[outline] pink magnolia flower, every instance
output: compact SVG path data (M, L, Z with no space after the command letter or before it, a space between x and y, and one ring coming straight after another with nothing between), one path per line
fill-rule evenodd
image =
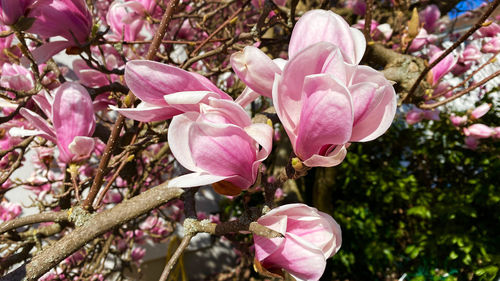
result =
M134 60L126 63L125 74L125 81L130 89L142 102L135 108L122 108L110 107L125 116L132 119L145 122L165 120L187 111L199 111L200 103L207 103L210 97L218 98L232 101L231 97L219 89L209 80L203 76L196 73L186 71L176 67L156 62L144 60Z
M255 253L255 257L261 264L265 268L270 270L283 269L299 280L319 280L325 270L326 264L326 259L336 254L340 248L342 243L341 228L331 216L307 205L298 203L300 204L290 204L281 206L272 210L258 219L258 223L276 231L282 234L285 238L276 238L270 239L254 235Z
M423 10L419 13L419 15L420 21L424 23L424 27L427 31L432 33L435 29L438 23L438 21L441 15L439 8L434 4L428 6Z
M137 40L140 32L145 22L144 17L145 19L146 10L144 6L139 2L135 1L128 1L123 3L116 1L110 7L106 17L107 22L114 34L113 38L120 40L130 41Z
M200 104L198 112L191 111L173 118L168 131L168 140L172 153L179 163L187 169L194 172L172 179L168 186L183 187L199 186L216 183L215 190L226 195L236 195L243 189L250 187L256 180L259 166L267 157L271 151L272 145L273 130L268 124L252 124L251 119L243 108L234 102L228 100L209 98L207 104Z
M51 141L57 145L59 149L59 160L65 163L76 162L88 157L94 148L95 140L91 137L94 131L96 123L91 99L85 88L76 82L66 82L56 89L54 98L44 91L32 98L51 121L51 125L39 115L28 109L22 108L19 113L28 120L37 130L25 130L21 129L15 130L15 134L20 135L39 135ZM10 130L12 135L14 128Z
M460 60L463 62L467 62L469 61L474 62L481 58L482 55L478 47L472 44L469 44L464 50L461 55Z
M449 72L450 72L457 62L457 60L453 54L454 53L450 53L450 54L443 58L437 65L432 68L430 72L429 79L430 84L435 85L436 85L443 76ZM434 51L430 59L429 58L429 63L431 63L439 57L444 51L437 50L439 51Z
M46 61L51 57L64 49L77 46L86 42L89 38L92 28L92 17L87 8L85 0L38 0L31 8L28 16L36 19L34 23L28 31L32 33L37 34L44 38L60 36L66 39L66 41L54 41L45 44L33 51L33 55L38 64Z
M494 37L482 45L481 51L484 53L496 53L500 52L500 36L495 36L497 37Z
M471 119L478 119L485 115L490 109L492 104L484 103L474 109L471 113Z
M478 30L476 31L475 36L480 38L483 37L493 37L497 36L500 32L500 25L494 22L491 22L491 24L482 27Z
M450 116L450 120L454 126L458 126L457 127L466 123L468 119L467 116L457 116L453 114Z
M22 208L20 204L13 202L8 202L4 201L0 203L0 221L4 222L12 219L20 215L22 211Z
M412 40L410 46L408 47L408 51L411 52L415 52L420 50L426 45L430 42L431 39L429 34L427 33L426 29L422 28L419 31L419 32L416 37Z
M433 110L423 110L419 108L413 108L407 112L406 117L406 122L411 125L415 124L425 119L426 120L432 120L436 121L440 120L440 111L435 109Z
M1 86L9 88L20 91L27 91L31 90L34 86L34 82L33 75L30 70L27 69L20 65L6 63L2 65L2 70L0 80L0 84Z
M141 247L137 247L133 249L131 253L131 257L134 262L140 262L144 256L146 252L146 249Z
M20 17L24 15L30 6L35 0L0 0L0 23L4 25L12 25L16 23Z
M360 31L351 27L339 16L330 11L314 10L304 14L297 23L293 31L289 46L289 61L276 62L271 60L257 48L248 47L241 53L233 55L232 66L239 77L258 94L269 96L269 89L272 81L272 98L278 115L291 140L295 153L309 166L337 166L344 158L346 151L344 145L350 141L368 141L380 136L390 126L396 110L396 97L392 85L378 72L369 67L357 65L363 56L366 46L365 38Z
M392 86L381 73L369 67L345 64L342 55L336 46L325 42L319 42L303 50L287 63L281 76L277 74L273 90L273 102L277 113L290 139L296 155L308 166L332 166L337 165L344 159L346 152L344 144L354 141L370 141L381 135L389 128L395 115L396 107L396 95Z
M386 23L384 24L380 24L374 20L373 19L370 26L370 30L371 36L373 40L377 40L388 41L392 35L393 31L393 30L390 25ZM363 30L365 24L365 20L358 20L357 24L353 25L353 27Z
M495 129L489 127L489 126L482 124L474 124L464 129L463 130L465 135L467 136L471 136L479 139L482 138L487 138L491 137L496 134L496 133Z
M330 11L318 10L314 10L305 13L299 20L295 26L292 35L289 46L289 58L291 59L300 51L309 46L322 41L331 43L338 46L343 55L346 62L352 64L358 64L362 57L366 47L366 43L363 34L355 28L349 26L345 20L340 16ZM260 95L268 97L272 97L272 91L275 75L280 74L287 62L280 58L272 60L265 54L257 48L252 46L246 46L242 52L234 53L231 57L231 64L233 69L238 76L250 89L246 89L237 100L243 106Z

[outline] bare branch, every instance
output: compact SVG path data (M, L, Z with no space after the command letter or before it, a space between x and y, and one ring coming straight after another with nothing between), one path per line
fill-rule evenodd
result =
M57 222L68 221L68 214L67 210L56 212L48 212L36 214L31 215L4 222L4 223L0 224L0 234L19 227L43 222Z
M139 195L121 203L110 209L97 214L90 220L80 227L69 233L56 242L44 249L29 262L26 266L26 280L35 280L55 266L65 258L82 247L89 242L108 231L158 207L173 199L179 198L184 191L178 188L167 187L167 182L143 192Z

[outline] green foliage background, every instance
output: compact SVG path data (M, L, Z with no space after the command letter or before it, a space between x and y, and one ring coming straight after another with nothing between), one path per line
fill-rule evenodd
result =
M355 143L350 148L345 161L338 167L312 169L307 176L298 182L302 195L307 203L331 214L341 226L343 239L342 247L338 254L329 260L323 280L396 280L406 273L406 280L498 280L500 264L500 142L492 140L482 140L476 152L465 147L463 134L446 120L435 122L425 122L409 126L400 118L383 137L369 143ZM490 112L482 121L488 124L489 119L497 118Z

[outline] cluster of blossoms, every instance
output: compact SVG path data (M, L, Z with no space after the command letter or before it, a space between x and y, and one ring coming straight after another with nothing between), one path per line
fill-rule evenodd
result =
M473 40L463 43L461 47L448 55L433 67L427 78L433 89L424 97L426 105L431 105L443 99L454 99L454 89L463 89L468 87L467 83L477 83L495 71L496 58L500 51L499 45L500 39L500 26L497 19L491 19L473 34ZM428 58L430 64L443 53L444 46L450 46L452 41L458 38L461 34L453 33L449 34L449 23L441 19L441 14L437 5L430 5L419 13L419 18L422 25L417 36L412 39L411 43L407 48L408 52L413 53L419 56ZM482 124L473 124L469 129L465 127L462 131L465 136L465 145L472 149L477 149L478 140L482 138L497 138L496 127ZM440 115L444 109L423 109L413 106L406 112L406 122L411 125L427 120L441 121ZM449 115L453 126L461 126L467 124L467 116L455 116L456 106L451 105L444 113ZM476 92L479 101L486 96L485 94L492 91L492 85L496 84L496 80L482 86ZM471 113L470 120L477 119L486 113L491 106L484 104L472 112L484 112L481 116ZM400 47L393 44L394 49ZM462 15L465 19L469 14Z
M368 44L361 30L366 26L363 19L352 27L340 16L327 10L312 10L301 14L292 31L287 53L273 60L256 44L240 48L229 56L222 55L231 39L215 40L218 29L211 34L194 19L203 17L203 7L189 1L179 1L184 17L173 17L167 35L184 43L171 46L165 44L155 51L166 53L169 64L148 60L150 44L168 2L155 0L94 1L90 8L84 0L1 0L0 5L0 55L1 119L6 121L0 124L0 169L5 170L25 164L25 150L34 151L29 162L35 170L26 182L13 181L2 175L0 185L0 221L12 220L21 214L21 205L7 201L2 194L21 186L32 191L40 211L71 211L83 205L85 210L104 212L150 188L168 180L167 187L198 191L198 187L210 185L214 191L229 198L260 191L281 181L275 174L265 172L273 147L273 140L281 140L280 129L286 132L293 151L287 167L297 173L287 179L299 176L311 167L333 167L343 162L351 143L372 141L387 131L396 115L397 98L392 82L376 69L360 64ZM275 238L253 235L255 266L267 273L282 275L282 268L299 280L319 280L326 266L326 260L338 252L342 243L341 228L331 216L301 203L282 205L264 213L255 222L283 236ZM105 233L95 248L105 248L125 264L140 264L146 249L138 246L150 242L163 242L174 233L175 225L184 219L184 201L175 200L148 214L139 214L122 228ZM433 91L426 99L429 105L442 96L449 97L450 86L441 80L448 73L461 76L478 63L482 53L499 53L498 25L493 23L479 30L476 37L484 41L480 47L472 44L465 46L460 55L451 54L440 60L426 79ZM433 34L444 30L437 7L429 6L419 14L423 22L416 35L404 34L399 43L390 47L433 61L443 54L443 47ZM251 23L276 17L287 1L255 1L245 4L235 3L241 12L251 3L247 17L254 21L237 26L238 36L253 38L255 32L243 32ZM43 280L78 278L78 268L88 262L94 262L92 249L82 248L62 261L56 270L44 276ZM221 50L223 63L216 68L201 59L191 63L199 48L187 54L188 46L209 44ZM468 144L487 137L500 138L500 130L480 124L475 124L462 128ZM393 34L392 26L372 20L368 37L380 43L390 44ZM439 111L414 108L407 113L407 122L412 125L424 119L439 120ZM265 108L275 121L254 119L247 109L257 104L273 105ZM64 50L69 55L79 55L68 67L57 64L52 57ZM364 1L346 1L356 14L365 15L366 7ZM473 110L468 119L477 120L489 110L489 104ZM452 116L452 121L457 127L467 124L467 117ZM89 205L85 206L99 175L103 177ZM106 280L106 274L91 271L89 280ZM217 83L198 72L220 73ZM260 18L255 11L276 7ZM234 94L238 84L245 84L240 95ZM129 119L113 125L119 114ZM104 168L97 165L102 158L110 162ZM198 212L198 218L210 216ZM221 223L213 215L211 221ZM0 258L6 257L2 247Z

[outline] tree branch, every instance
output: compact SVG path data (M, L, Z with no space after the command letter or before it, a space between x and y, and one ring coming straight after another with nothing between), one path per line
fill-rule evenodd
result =
M26 266L26 280L35 280L55 266L65 258L82 247L88 242L114 228L127 222L160 206L173 199L179 198L184 191L178 188L167 187L167 181L162 184L152 188L129 200L123 202L108 210L96 214L93 218L74 230L43 250L30 261Z
M0 224L0 234L19 227L43 222L57 222L68 221L69 216L67 210L56 212L48 212L36 214L31 215L4 222L4 223Z

